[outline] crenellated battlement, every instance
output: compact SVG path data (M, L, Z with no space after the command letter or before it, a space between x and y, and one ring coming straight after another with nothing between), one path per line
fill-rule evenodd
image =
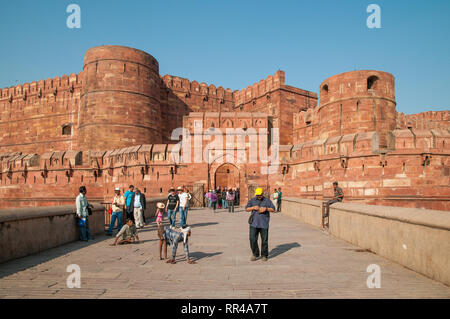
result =
M82 72L78 74L73 73L69 75L57 76L54 78L49 78L45 80L34 81L30 83L26 83L22 85L18 85L7 88L0 89L1 95L0 100L10 99L12 103L12 99L17 99L35 95L50 94L56 95L58 91L72 91L71 94L75 90L81 88L82 84Z
M233 98L235 105L241 105L252 102L254 100L260 98L269 93L277 89L282 88L285 84L285 72L280 70L273 75L274 76L270 75L265 79L260 80L260 81L253 84L244 89L233 91Z
M415 114L411 114L397 113L397 117L396 124L398 129L412 128L423 129L440 129L450 127L450 111L429 111Z
M223 104L225 101L232 102L233 98L232 90L228 88L226 89L221 86L217 87L213 84L209 85L203 82L199 83L196 81L191 81L185 78L182 78L177 76L173 76L166 74L161 78L166 88L171 90L181 98L189 99L193 95L201 96L206 102L210 98L219 99Z

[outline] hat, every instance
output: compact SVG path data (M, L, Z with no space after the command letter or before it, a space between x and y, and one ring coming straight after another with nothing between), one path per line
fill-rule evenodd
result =
M161 202L158 202L157 205L157 207L161 209L165 208L165 204Z
M115 191L120 191L120 189L121 188L117 187L116 186Z
M257 188L255 191L255 196L262 195L263 193L263 192L262 188Z
M177 190L182 190L184 189L180 186L178 186Z

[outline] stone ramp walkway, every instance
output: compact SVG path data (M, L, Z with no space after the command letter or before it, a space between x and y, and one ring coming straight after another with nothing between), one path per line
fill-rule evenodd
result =
M190 244L191 257L198 262L194 266L185 263L183 245L178 245L177 264L172 265L159 261L156 225L153 221L140 232L141 244L111 247L112 238L100 235L93 241L88 243L77 242L58 247L39 254L0 264L0 298L303 298L450 298L450 288L369 252L362 251L357 247L335 238L320 230L301 223L296 220L281 214L272 214L269 237L270 259L265 263L260 260L253 262L249 261L250 253L248 234L247 214L240 208L234 215L219 209L215 215L209 209L194 209L189 212L188 222L193 228ZM81 289L68 289L66 283L67 277L66 266L77 263L81 269ZM369 275L366 270L371 263L381 266L381 288L369 289L365 283Z

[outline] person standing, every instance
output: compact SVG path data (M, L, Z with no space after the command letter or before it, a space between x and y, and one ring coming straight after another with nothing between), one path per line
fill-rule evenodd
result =
M264 197L262 188L257 188L255 191L255 196L246 204L246 211L251 213L249 220L250 227L249 231L250 245L252 252L251 261L255 261L260 255L262 256L262 261L267 261L268 257L268 238L270 217L270 213L275 211L275 207L269 198ZM258 233L261 237L261 254L258 245Z
M226 209L227 207L228 209L227 192L227 187L224 187L222 191L222 208Z
M163 220L165 204L161 202L159 202L158 204L157 202L156 220L156 222L158 226L159 229L163 224Z
M178 194L175 193L175 189L171 187L166 206L166 212L168 213L168 217L170 226L175 227L176 215L177 209L178 211L179 202L179 198Z
M107 232L107 236L112 236L112 234L115 224L117 218L118 227L119 232L122 228L122 224L124 205L125 207L125 201L124 197L120 195L120 188L116 187L118 188L115 188L115 195L113 199L111 210L112 210L111 215L111 220L109 228Z
M216 191L217 199L217 208L222 208L222 192L220 187L217 187Z
M144 194L140 192L140 189L136 188L135 193L132 195L131 200L130 206L128 206L128 212L129 214L134 216L135 224L137 229L144 228L144 223L143 214L145 213L146 205L146 199Z
M180 187L178 189L180 193L178 196L179 196L180 204L179 203L180 219L180 227L184 227L182 226L186 223L187 205L189 198L190 195L185 191L187 190Z
M211 193L210 197L211 203L211 208L212 208L214 213L216 212L217 198L216 192L214 189Z
M237 188L235 190L235 206L239 206L240 204L240 190L241 189Z
M212 190L211 191L210 189L206 195L207 203L209 208L212 208L212 204L211 199Z
M332 199L326 202L326 215L323 217L328 217L329 213L329 207L330 205L338 202L342 202L344 195L342 190L339 186L338 188L338 183L336 180L333 184L334 195Z
M134 195L134 186L132 185L130 185L128 190L124 193L125 203L125 210L127 214L127 219L131 219L135 224L134 214L132 209L129 209L130 206L132 206L131 203L132 196Z
M277 206L277 212L281 212L282 197L282 193L281 188L278 188Z
M192 195L190 193L189 189L186 188L185 190L187 194L187 203L186 208L185 221L185 225L187 222L187 217L189 212L191 200L192 199Z
M234 194L233 189L230 188L226 194L226 198L228 210L229 213L234 213L234 208L235 192Z
M93 207L87 200L86 196L87 190L85 186L81 186L79 189L79 194L76 198L76 212L78 220L79 220L80 238L81 241L86 241L93 239L90 233L89 224L89 213L88 208L92 209Z
M272 194L272 202L274 206L275 207L276 207L278 195L278 192L276 188L275 188L273 193Z

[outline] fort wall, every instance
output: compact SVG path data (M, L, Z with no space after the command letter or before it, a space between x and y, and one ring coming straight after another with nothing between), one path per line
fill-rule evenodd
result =
M430 112L408 115L396 112L394 77L389 73L371 70L354 71L332 76L320 85L320 104L315 93L299 89L285 84L285 73L280 71L240 91L234 91L170 75L160 76L157 59L142 51L121 46L100 46L87 51L82 72L0 90L0 207L28 207L73 204L80 185L86 185L89 199L98 202L110 200L115 186L125 191L131 183L153 198L164 196L170 187L184 185L200 193L216 186L239 187L244 202L258 185L271 192L274 187L283 187L283 194L313 199L326 199L332 196L332 182L338 180L345 193L345 201L372 204L450 210L450 111ZM193 133L196 121L201 121L203 133L229 129L243 129L248 133L263 129L279 128L280 138L280 165L272 167L276 173L268 175L261 174L272 163L262 160L252 163L238 161L237 151L242 149L249 160L252 132L247 136L243 147L234 142L222 140L223 154L233 152L234 160L206 149L210 141L203 139L201 147L192 142L189 148L192 155L200 152L204 155L199 162L179 162L172 157L172 150L176 150L178 140L171 140L172 130L183 127ZM209 164L204 156L215 159Z
M81 96L83 78L83 74L73 74L69 76L65 75L51 79L42 80L0 90L0 153L15 152L36 152L46 150L69 150L76 147L77 141L76 128L78 124L78 107Z

